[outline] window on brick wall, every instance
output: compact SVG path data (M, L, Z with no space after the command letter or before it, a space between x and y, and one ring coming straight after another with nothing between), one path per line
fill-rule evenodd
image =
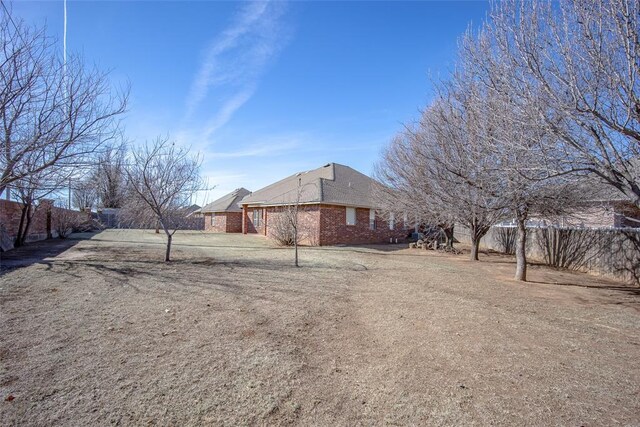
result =
M253 212L253 221L254 227L260 227L262 222L262 209L254 209Z
M347 207L346 210L346 225L355 225L356 223L356 212L355 208Z
M407 212L404 212L403 215L403 226L406 231L409 227L408 220L408 216Z
M370 230L375 230L376 226L375 219L375 210L371 209L370 208L369 215L369 224Z
M217 215L213 214L211 216L211 226L215 226L216 224L216 216Z
M389 228L390 230L394 230L395 226L395 215L394 213L390 213L389 218Z

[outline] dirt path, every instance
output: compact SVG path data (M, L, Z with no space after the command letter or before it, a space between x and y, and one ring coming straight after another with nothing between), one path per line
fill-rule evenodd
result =
M176 239L174 263L161 264L162 240L151 233L109 231L82 242L52 258L46 258L27 267L5 271L0 282L0 425L231 425L244 424L361 425L490 425L640 425L640 298L635 290L582 275L532 268L532 279L545 283L519 284L506 279L510 265L500 262L473 264L461 259L411 251L387 251L391 247L303 249L300 269L292 268L290 250L272 248L261 238L186 234Z

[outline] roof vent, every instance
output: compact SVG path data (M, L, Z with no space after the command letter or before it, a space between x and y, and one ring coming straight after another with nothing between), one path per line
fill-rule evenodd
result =
M322 167L326 167L324 168L331 166L331 163L327 163L327 164Z

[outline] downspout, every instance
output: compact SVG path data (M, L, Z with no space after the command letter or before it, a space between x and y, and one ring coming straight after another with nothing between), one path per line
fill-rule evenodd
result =
M247 226L246 222L247 214L247 205L242 205L242 234L247 234Z

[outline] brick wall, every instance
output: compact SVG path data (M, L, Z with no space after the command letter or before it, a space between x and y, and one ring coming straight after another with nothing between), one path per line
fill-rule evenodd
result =
M330 205L306 205L300 207L299 218L300 228L305 236L302 243L313 245L361 244L389 242L389 238L403 240L412 230L405 229L402 219L397 220L393 230L389 228L389 222L379 216L376 216L375 229L371 229L369 220L370 210L365 208L356 208L356 220L355 225L346 225L346 207ZM277 207L257 208L246 207L244 211L244 233L257 233L265 235L265 226L268 235L270 218L275 219L282 209ZM253 211L258 209L263 211L262 223L256 225L253 221Z
M304 245L317 246L319 243L319 229L320 209L319 205L301 205L298 211L298 232L300 244ZM268 237L272 238L272 234L274 230L274 224L289 213L284 213L282 208L276 207L270 207L265 210L267 210L268 223L266 224Z
M226 232L226 223L227 218L225 214L221 213L205 213L204 216L205 220L204 229L207 232L213 232L222 233Z
M599 228L613 227L615 224L615 218L616 216L614 207L608 204L602 204L604 205L590 206L585 206L580 208L575 212L568 216L562 218L562 221L557 221L561 226L576 227Z
M265 222L267 219L268 213L266 212L266 208L253 208L249 207L243 210L244 220L244 224L243 233L256 233L266 235L265 230ZM258 224L254 223L253 215L254 211L262 211L262 216L261 220Z
M238 233L242 232L242 212L219 212L217 213L204 213L205 221L204 228L207 232L230 233ZM216 218L215 219L212 225L212 218Z
M572 227L601 228L621 228L632 227L636 228L640 227L640 209L630 202L616 201L612 202L589 203L578 209L570 215L564 218L560 225Z
M227 213L226 226L226 233L242 233L242 212L231 212Z
M0 200L0 242L3 250L7 250L12 248L18 231L20 220L22 204L12 201L4 200ZM44 240L50 236L57 237L57 232L53 229L51 220L48 221L47 218L50 212L51 217L55 219L56 213L68 210L52 206L52 202L48 200L43 200L37 208L31 222L27 238L27 242L32 241ZM77 211L71 211L78 216L79 220L83 221L88 219L90 214Z
M7 239L11 240L15 239L19 224L21 212L21 205L17 203L5 200L0 200L0 231L3 235L3 240ZM33 229L38 228L34 226Z
M619 202L615 204L614 227L627 227L640 228L640 209L631 203Z
M403 240L412 230L405 229L402 219L396 220L394 226L394 230L390 229L388 221L376 215L375 225L375 229L370 229L370 209L362 208L356 208L356 218L355 225L346 225L346 206L320 205L320 226L319 245L325 245L348 244L361 244L389 242L389 238Z

